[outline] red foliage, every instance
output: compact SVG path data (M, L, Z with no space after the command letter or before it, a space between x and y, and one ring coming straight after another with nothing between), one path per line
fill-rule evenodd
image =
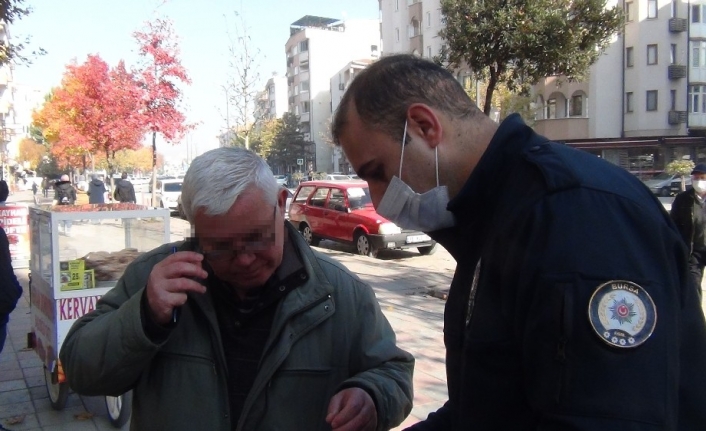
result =
M147 128L154 133L161 133L167 141L172 142L178 141L192 127L185 124L185 116L179 109L178 105L181 100L181 91L177 84L190 84L190 80L179 58L179 50L171 21L157 18L155 21L146 23L144 31L133 33L139 45L139 52L143 60L142 70L138 73L140 83L146 94L145 99L144 112Z
M45 136L51 145L51 152L63 166L78 166L86 153L103 154L110 159L115 151L123 149L135 149L140 147L143 136L145 122L141 108L144 100L143 92L132 74L126 70L122 61L116 68L110 70L107 64L97 55L89 55L86 63L68 65L60 87L54 89L52 96L35 115L34 120L42 128Z

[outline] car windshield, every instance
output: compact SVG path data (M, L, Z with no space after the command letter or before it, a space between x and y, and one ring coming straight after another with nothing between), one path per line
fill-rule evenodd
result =
M180 192L182 188L182 183L165 183L164 186L164 191L167 192Z
M353 187L347 189L348 198L349 204L351 209L356 209L363 208L368 206L372 206L372 203L368 187L365 188Z
M343 175L329 175L329 178L332 180L339 181L343 181L351 179L347 176Z

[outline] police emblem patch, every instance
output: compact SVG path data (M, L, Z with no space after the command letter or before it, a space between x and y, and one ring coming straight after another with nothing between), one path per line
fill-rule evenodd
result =
M655 305L648 293L640 286L630 281L618 280L612 280L598 286L590 300L588 310L590 323L598 336L609 345L621 348L630 348L639 346L647 340L652 334L656 324L657 314Z

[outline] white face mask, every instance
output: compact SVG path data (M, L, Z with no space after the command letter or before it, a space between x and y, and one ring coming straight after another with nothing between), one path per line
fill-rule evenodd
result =
M706 191L706 180L695 180L697 181L692 181L692 186L696 192L700 194L704 194Z
M439 186L438 165L438 152L435 147L436 167L436 187L422 194L417 193L401 180L402 165L407 133L407 122L405 122L399 176L393 176L381 201L376 209L379 214L403 228L430 232L454 226L455 222L454 215L446 209L449 201L447 186Z

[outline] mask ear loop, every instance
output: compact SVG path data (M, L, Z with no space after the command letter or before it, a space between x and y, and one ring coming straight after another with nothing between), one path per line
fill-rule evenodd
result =
M435 156L436 174L436 179L437 187L439 187L439 176L438 157L438 146L436 146L435 149Z
M402 147L400 163L399 174L398 178L401 180L401 176L403 159L404 151L406 143L406 137L407 125L407 120L405 120L404 132L403 133Z

